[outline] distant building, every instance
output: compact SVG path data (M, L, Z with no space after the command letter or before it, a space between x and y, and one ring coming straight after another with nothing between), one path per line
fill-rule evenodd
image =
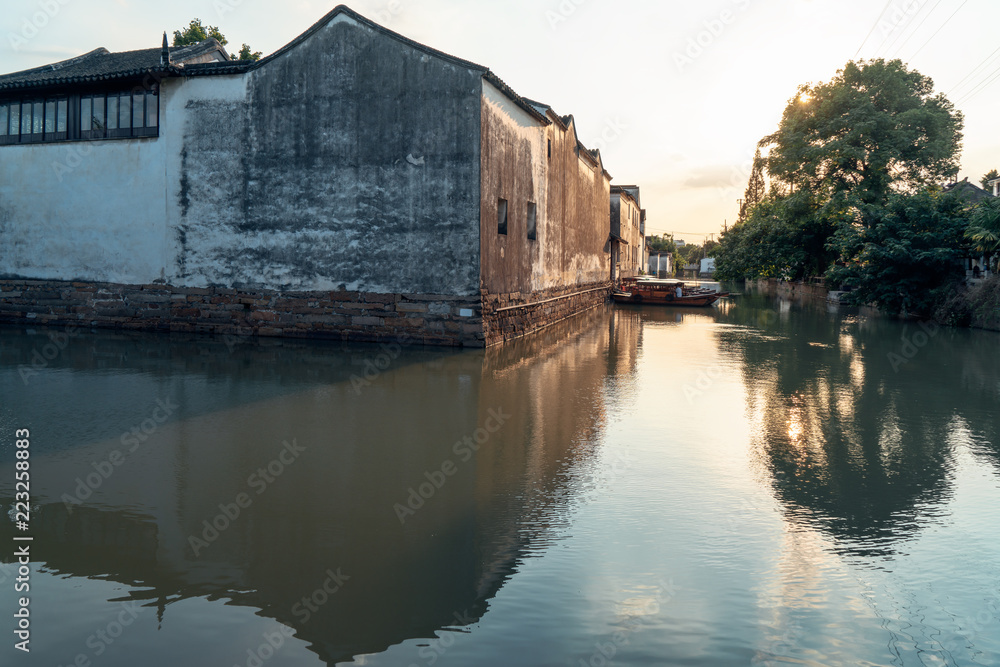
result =
M710 276L714 275L715 269L715 258L704 258L700 260L700 267L699 272L701 276Z
M992 188L992 193L994 197L1000 197L1000 178L999 178L988 181L988 186Z
M647 264L647 273L652 276L663 278L673 276L674 270L674 260L673 253L667 252L650 252Z
M612 281L638 275L643 265L643 212L640 205L639 186L610 186L611 250Z
M646 209L641 209L640 214L640 229L641 249L640 266L643 267L647 266L649 255L648 240L646 234Z
M610 180L599 153L580 144L573 119L520 96L488 69L412 41L340 6L277 52L256 62L232 60L214 39L192 46L111 53L103 48L51 65L0 76L0 304L0 321L378 341L406 338L427 343L482 346L517 337L603 301L617 261L625 274L635 273L641 250L638 199L620 188L619 254L613 263L608 241Z
M676 240L675 239L675 243L676 247L683 247L687 244L684 240L680 239Z
M972 205L990 197L991 193L970 182L966 176L963 180L944 186L944 192L953 193Z

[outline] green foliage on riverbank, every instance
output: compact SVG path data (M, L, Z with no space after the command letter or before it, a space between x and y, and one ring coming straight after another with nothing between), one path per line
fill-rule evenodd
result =
M948 320L974 320L971 309L954 300L964 276L961 260L975 252L1000 252L1000 197L974 206L939 187L957 172L964 118L944 95L934 93L932 81L899 61L878 60L849 62L830 82L802 86L787 106L777 131L759 142L767 155L754 161L765 169L768 186L764 197L750 195L760 191L760 173L751 177L746 202L737 224L724 235L716 255L716 275L719 279L766 278L801 280L824 275L834 287L850 289L852 302L877 305L883 311L930 317L947 301L954 301Z
M947 294L932 316L936 321L953 326L967 326L1000 331L1000 276L994 276L971 288L962 285Z
M828 281L851 290L846 300L857 305L872 304L886 312L930 317L936 307L965 277L960 261L966 253L965 233L968 225L968 211L964 201L953 195L925 191L912 195L893 195L882 210L872 215L868 225L842 225L837 228L830 242L841 260L827 272Z

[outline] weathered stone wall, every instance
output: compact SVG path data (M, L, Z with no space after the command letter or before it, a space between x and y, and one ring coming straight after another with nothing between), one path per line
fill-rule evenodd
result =
M572 119L547 125L519 109L487 82L483 82L481 174L480 247L484 334L488 346L536 331L607 300L610 274L608 248L610 178L593 157L583 154ZM499 234L497 224L498 199L508 201L507 234ZM528 237L527 206L534 203L537 211L537 233L535 238Z
M829 293L828 288L823 284L794 281L790 282L773 279L758 279L752 282L757 289L769 294L776 294L798 298L827 300Z
M641 211L636 203L631 197L620 192L610 192L610 202L611 230L625 240L619 244L615 275L616 279L636 276L643 267L642 262L642 235L640 229Z
M610 291L610 282L604 282L558 287L525 294L518 292L494 294L482 289L482 318L486 345L492 345L517 338L544 328L586 310L608 302Z
M267 290L179 287L161 284L131 285L105 283L8 279L0 281L0 323L62 325L157 331L334 339L373 342L406 339L427 344L478 347L484 346L483 325L479 298L426 294L384 294L349 291L278 292Z
M311 291L350 290L391 294L405 292L476 296L479 288L479 203L481 70L392 37L343 13L320 25L292 47L256 69L241 74L168 78L160 82L160 134L155 138L0 146L0 277L140 284L163 282L179 286Z
M481 71L434 55L340 14L292 48L245 75L246 99L217 99L210 94L220 77L192 78L183 87L207 90L189 95L176 170L177 191L170 196L172 238L178 275L166 281L191 286L219 285L249 289L346 290L387 293L412 292L475 296L479 288L478 235Z
M526 113L488 82L483 81L482 120L480 235L481 288L493 293L530 293L600 281L609 276L608 255L605 250L609 229L609 179L593 158L582 154L572 120L566 125L548 124ZM507 234L498 233L498 199L508 201ZM528 238L528 204L536 205L537 238Z

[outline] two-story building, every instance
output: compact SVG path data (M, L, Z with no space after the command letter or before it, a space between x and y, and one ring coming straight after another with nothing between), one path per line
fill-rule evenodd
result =
M611 186L610 192L611 238L611 280L637 276L644 268L646 264L644 253L644 229L645 211L641 208L639 186L629 185L627 186Z

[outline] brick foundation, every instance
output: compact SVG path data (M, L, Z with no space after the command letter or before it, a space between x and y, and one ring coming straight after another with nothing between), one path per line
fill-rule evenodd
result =
M516 338L539 330L582 312L607 302L610 294L610 283L602 282L568 287L553 288L524 295L520 293L492 294L482 290L482 315L486 344L491 345Z
M546 290L525 295L519 293L493 294L483 291L481 297L458 297L428 294L384 294L360 292L283 292L212 288L191 288L157 284L142 285L14 279L0 279L0 323L46 325L249 336L270 336L376 342L406 338L411 341L434 345L481 347L524 336L608 301L609 283L598 283Z
M0 323L75 326L136 330L331 339L376 342L405 338L423 344L477 347L485 346L480 298L425 294L383 294L359 292L283 292L212 288L190 288L156 284L142 285L14 279L0 280Z

